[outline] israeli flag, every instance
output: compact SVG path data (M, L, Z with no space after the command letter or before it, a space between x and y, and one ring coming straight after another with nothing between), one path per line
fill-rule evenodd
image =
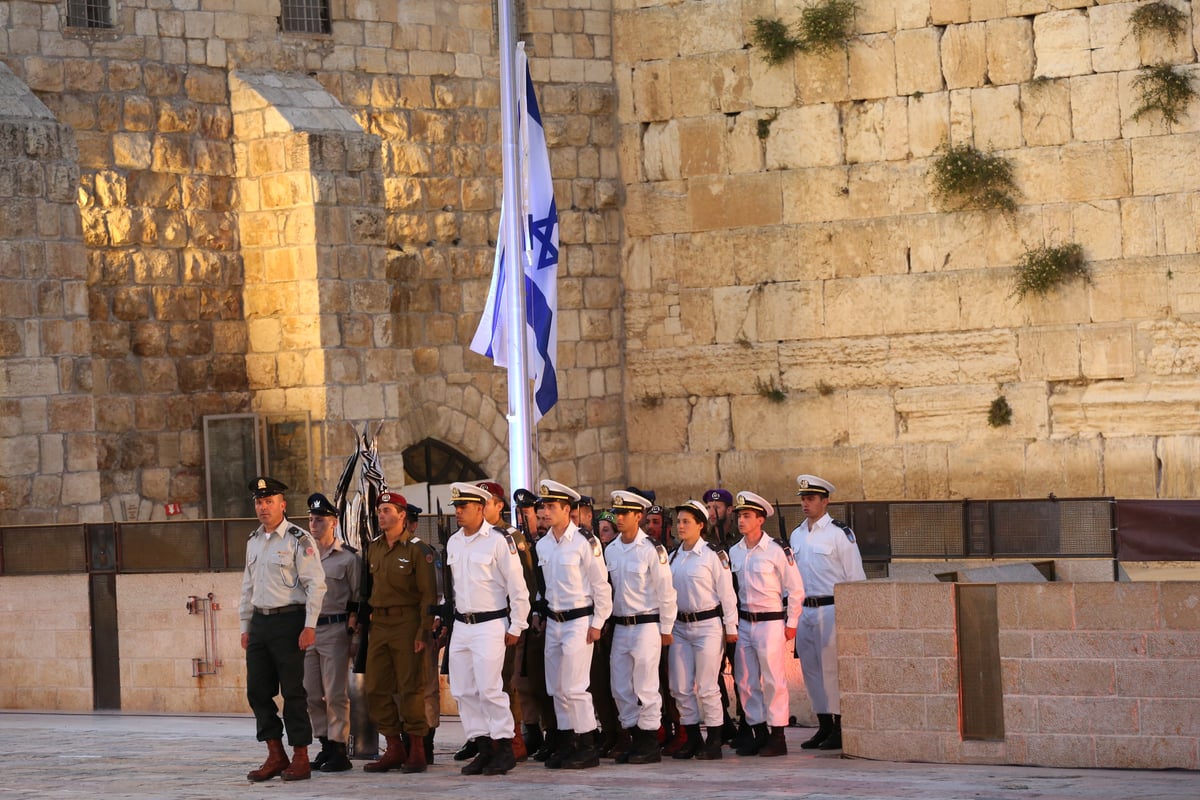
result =
M518 144L523 200L521 236L525 252L516 260L524 265L525 284L527 361L531 379L535 382L534 400L535 420L540 420L558 400L558 390L555 370L557 343L557 275L559 259L559 229L546 141L523 43L518 43L515 75L525 75L518 99ZM499 238L491 285L483 313L470 347L472 351L489 357L500 367L508 367L507 347L508 335L503 310L505 282L512 279L512 261L504 251L503 231L509 209L502 206Z

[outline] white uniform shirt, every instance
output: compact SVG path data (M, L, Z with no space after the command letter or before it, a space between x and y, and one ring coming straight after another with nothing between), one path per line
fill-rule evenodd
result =
M619 537L610 542L605 553L613 594L613 614L620 616L629 616L658 613L660 632L665 635L672 632L677 613L676 594L670 569L667 563L665 550L660 553L659 548L640 530L628 545Z
M537 542L536 549L539 567L542 571L545 584L545 598L551 611L563 612L591 605L595 608L588 627L601 628L612 612L612 596L603 555L596 540L596 547L582 534L574 523L570 523L559 542L550 531Z
M835 584L866 579L860 553L856 544L850 541L844 530L835 525L829 515L825 514L810 528L807 519L794 529L790 536L791 546L808 596L833 596Z
M805 594L805 587L796 566L790 563L781 545L764 533L755 547L748 548L744 537L729 550L731 568L738 582L738 598L741 608L750 612L777 612L782 610L784 596L789 598L786 627L796 628L803 608L802 604Z
M722 610L721 618L727 634L736 634L738 625L737 600L733 587L731 570L721 558L704 540L700 540L690 551L679 547L672 555L670 565L679 611L694 613L710 610L719 604Z
M508 634L519 635L528 625L530 603L528 591L519 558L514 547L510 548L508 536L485 522L473 536L466 536L461 528L447 541L446 558L452 574L455 606L460 613L479 613L509 608Z
M285 518L274 531L266 531L261 525L251 535L247 543L246 558L239 608L239 615L242 633L248 632L255 608L271 609L291 605L304 604L306 608L305 627L315 627L326 591L324 573L317 547L310 534L291 523Z

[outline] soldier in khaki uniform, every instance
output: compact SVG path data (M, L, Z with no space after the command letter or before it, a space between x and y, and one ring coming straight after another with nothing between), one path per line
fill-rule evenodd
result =
M378 760L364 765L365 771L380 772L398 768L405 773L424 772L427 764L422 741L428 731L423 698L425 653L432 621L430 610L436 601L435 554L429 545L412 539L406 523L407 502L401 494L388 491L380 495L377 512L383 535L368 546L369 588L364 590L370 606L371 631L366 662L365 687L369 714L387 741L386 751ZM413 745L406 750L401 735L407 733Z
M315 628L326 590L324 574L315 543L307 532L286 520L285 484L269 477L259 477L249 484L260 525L249 537L239 607L242 647L246 651L247 699L256 719L258 740L268 743L268 757L260 767L248 773L248 780L259 782L281 775L284 780L307 780L312 773L306 749L313 739L304 686L304 651L316 641ZM290 762L281 741L285 727L294 752ZM283 698L283 720L281 724L275 698L278 693Z

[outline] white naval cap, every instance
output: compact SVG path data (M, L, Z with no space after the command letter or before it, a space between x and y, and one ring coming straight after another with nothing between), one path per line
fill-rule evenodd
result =
M540 482L538 493L538 502L555 501L562 501L574 506L581 498L581 494L576 490L561 483L548 479Z
M817 476L808 474L801 474L796 479L798 488L797 495L815 495L827 497L835 491L834 485L827 481Z
M733 508L735 512L746 509L759 511L767 517L773 516L774 512L773 506L766 499L755 493L748 491L739 491L736 496Z
M487 488L481 487L476 484L465 482L455 482L450 485L451 501L452 505L460 505L471 502L484 503L492 498L492 494Z
M645 513L651 506L651 501L641 495L631 491L623 490L618 490L611 492L613 512L635 511Z
M704 521L708 521L710 518L707 508L702 502L694 499L690 499L684 503L675 507L676 512L686 510L699 514Z

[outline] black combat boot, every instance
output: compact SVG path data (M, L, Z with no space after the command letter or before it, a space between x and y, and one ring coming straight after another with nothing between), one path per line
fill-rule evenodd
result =
M490 737L486 736L475 737L474 741L477 753L473 760L461 768L461 774L466 775L482 775L492 759L493 753L493 743Z
M842 749L842 726L840 713L832 715L832 730L828 737L817 747L821 750L838 750Z
M760 749L765 745L768 734L767 725L765 722L751 726L752 734L752 739L745 745L736 749L736 754L740 756L750 756L757 755Z
M585 769L599 766L599 758L595 734L595 730L582 733L576 736L576 744L571 754L564 759L561 765L563 769ZM657 754L657 745L654 750Z
M680 760L689 759L695 756L703 749L704 743L702 739L700 727L699 723L682 726L686 729L686 742L671 758Z
M329 743L330 753L319 768L320 772L339 772L353 770L353 765L348 756L346 744L341 742L331 741Z
M556 728L551 728L546 730L540 747L534 752L532 757L536 761L545 763L552 756L556 749L558 740L561 734Z
M757 753L761 757L770 757L787 755L787 745L785 735L785 728L781 726L770 726L766 741Z
M327 760L331 757L332 753L328 737L319 735L318 740L321 745L320 751L316 757L311 760L311 767L314 769L320 769Z
M818 724L818 728L812 737L801 743L801 749L817 749L821 743L825 741L832 732L833 726L833 715L817 713Z
M544 762L547 769L562 769L566 760L573 754L577 746L577 738L574 730L558 730L554 738L554 749Z
M718 727L709 727L707 733L707 738L703 748L695 754L698 760L720 760L722 757L722 749L724 734L723 729Z
M474 739L468 739L453 756L453 761L465 761L473 759L478 753L478 746Z
M633 747L629 753L628 764L640 764L659 763L662 759L662 754L657 741L657 732L636 728L633 732Z

